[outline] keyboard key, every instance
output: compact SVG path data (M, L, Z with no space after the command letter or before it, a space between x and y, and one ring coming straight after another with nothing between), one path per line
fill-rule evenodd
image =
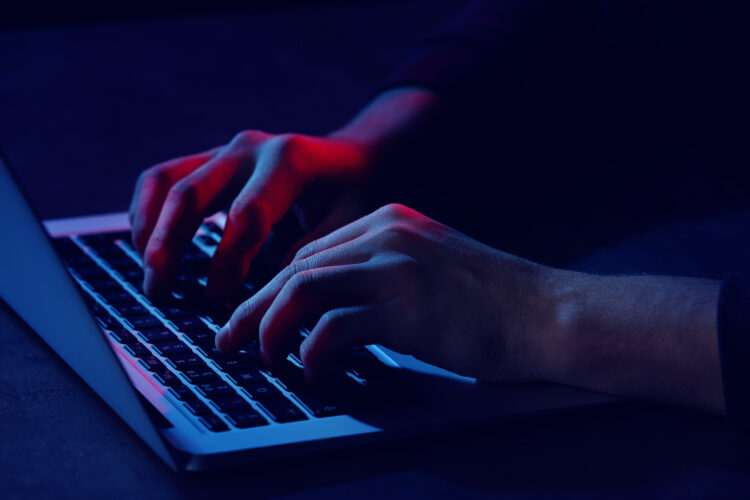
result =
M256 362L250 356L230 355L217 355L213 350L210 355L207 352L207 356L212 358L214 362L218 364L222 371L229 371L241 368L252 368L258 366Z
M197 237L198 240L203 244L209 247L213 247L218 245L218 240L213 237L213 236L206 234Z
M210 430L214 432L219 432L228 430L227 426L220 418L215 415L203 415L199 419L203 425Z
M108 292L122 292L123 288L118 282L113 279L109 277L104 277L102 278L89 279L85 280L90 287L100 294L104 295Z
M114 306L114 305L128 303L132 303L134 300L133 296L129 293L123 290L119 283L118 283L113 280L110 281L116 285L116 290L100 291L96 286L92 285L102 296L107 303Z
M116 328L109 331L109 335L117 342L121 344L128 344L139 343L137 338L130 332L124 328Z
M212 359L222 358L229 356L229 355L222 352L218 350L215 346L215 344L205 346L201 347L201 351L208 357Z
M263 400L271 398L282 398L284 397L280 390L272 384L266 381L260 381L252 385L242 386L248 393L251 398L255 400Z
M215 333L212 331L207 329L206 331L184 332L184 334L192 344L203 347L204 346L213 346L215 342Z
M93 248L99 248L109 246L111 246L115 240L122 239L130 242L130 233L126 231L113 232L99 233L79 236L80 238L84 243L84 244Z
M179 378L172 372L168 370L164 369L162 370L157 370L153 375L157 380L161 384L167 387L174 385L181 384Z
M201 383L196 386L199 392L207 398L211 398L218 395L229 394L235 393L235 390L225 382L221 381L222 382L207 382Z
M339 415L343 413L343 409L337 404L323 401L318 397L304 389L296 391L293 393L314 416L321 417Z
M128 256L125 253L121 248L114 244L110 244L94 248L97 256L108 262L113 259L117 259Z
M176 306L159 306L159 312L166 318L171 320L195 315L194 311Z
M113 306L116 311L122 316L129 318L139 316L150 315L149 311L142 305L134 300L133 302L127 303L121 303Z
M145 315L141 316L136 316L127 318L128 323L130 323L134 330L142 331L146 329L151 329L157 327L162 327L163 324L155 317L151 315Z
M184 317L176 318L172 321L180 332L204 331L208 329L207 325L196 316L190 316Z
M236 368L229 372L230 376L235 383L243 387L255 385L262 382L266 382L267 380L257 369L250 367L246 367L242 368Z
M75 269L76 268L88 266L95 265L95 262L87 255L79 251L79 253L68 255L61 255L61 257L66 264L70 267Z
M197 399L195 399L184 402L184 405L187 410L194 415L213 415L212 411L206 404L201 401Z
M189 346L178 340L171 340L163 342L158 342L154 344L154 347L159 354L163 356L167 357L174 354L190 352Z
M94 301L90 301L88 305L91 312L93 314L97 316L101 315L102 316L109 314L107 310L100 304L99 303Z
M202 225L204 230L215 234L220 236L223 235L223 230L219 225L212 221L208 221L210 222L206 222Z
M195 393L188 387L180 382L179 384L175 384L169 387L169 391L174 397L181 401L185 401L197 399Z
M86 281L105 278L109 277L108 273L103 269L95 265L80 267L73 269L77 276L82 279Z
M57 253L63 256L74 255L82 253L80 248L68 237L61 237L53 239L53 244Z
M108 314L102 315L97 315L96 318L99 323L104 327L109 330L113 330L118 328L122 328L122 325L119 320L112 316Z
M144 275L143 270L137 267L130 268L122 269L118 270L118 274L120 274L123 279L135 287L140 289L144 280Z
M178 339L176 335L170 330L164 327L159 328L153 328L145 330L138 332L138 335L145 340L150 343L154 343L166 341L177 341Z
M188 353L179 353L166 356L169 363L176 369L182 371L191 368L205 366L205 361L194 353L190 352Z
M196 384L208 382L214 382L218 383L222 381L221 377L214 371L207 367L198 367L198 368L183 370L182 373L188 380L191 384Z
M125 345L124 349L130 354L135 357L139 358L153 355L152 354L151 351L144 345L137 341L134 343Z
M188 260L201 259L205 259L210 257L194 243L192 241L188 246L183 253L183 259Z
M243 398L237 394L229 394L231 395L218 396L211 398L211 403L220 411L226 413L232 411L247 409L252 409L252 406Z
M148 355L140 358L138 363L149 371L154 371L159 370L164 368L164 366L159 359L152 355Z
M232 411L227 414L227 418L233 426L243 429L269 424L259 413L251 409Z
M289 399L283 398L278 398L262 400L260 403L264 409L268 412L275 421L280 423L304 420L307 418L302 411L297 408Z

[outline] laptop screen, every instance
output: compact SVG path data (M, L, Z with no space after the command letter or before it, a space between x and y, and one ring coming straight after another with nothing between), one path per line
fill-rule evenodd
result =
M87 306L67 271L58 257L46 233L4 160L0 156L0 213L4 214L4 234L9 235L0 246L0 295L5 301L72 369L134 429L161 458L171 466L175 466L158 432L149 418L134 389L91 315Z

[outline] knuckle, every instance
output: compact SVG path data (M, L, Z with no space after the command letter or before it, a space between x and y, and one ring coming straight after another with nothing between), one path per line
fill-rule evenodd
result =
M294 274L288 282L292 295L298 295L307 293L311 289L314 284L315 279L314 273L310 270L306 270Z
M167 256L164 248L160 242L153 242L147 246L144 256L144 260L147 267L156 268L161 268L165 266L167 262Z
M283 162L286 168L290 169L292 173L299 175L304 173L306 163L305 152L305 145L306 141L304 137L298 134L282 134L273 138L269 143L278 160Z
M308 243L299 249L295 254L293 261L294 262L304 259L309 256L317 253L318 244L314 241Z
M184 180L178 182L171 188L168 196L172 202L183 208L191 211L197 208L199 196L199 185L193 182Z
M406 224L401 222L395 222L388 225L386 229L386 232L390 240L410 240L414 238L416 233L413 228Z
M140 183L143 185L149 184L150 185L160 186L166 183L167 179L167 174L165 170L161 165L158 165L145 170L140 174L138 181Z
M415 242L418 238L418 236L413 228L406 224L398 222L393 222L377 230L374 236L375 240L382 246L389 249L396 249L401 248L404 244L408 245Z
M398 219L404 217L408 213L409 209L402 204L398 203L390 203L380 208L382 214L391 219Z
M301 142L301 137L296 134L285 133L277 136L272 140L275 148L277 148L278 152L284 156L289 155L299 149Z
M266 138L267 134L261 131L252 129L250 130L244 130L236 134L232 140L230 144L236 144L241 145L252 146L256 145L261 142Z
M340 310L329 310L322 315L318 323L318 327L324 335L338 335L342 333L345 328L345 323L346 317Z
M286 272L288 280L292 280L296 276L303 273L307 272L310 268L310 263L306 258L301 260L292 262L287 268Z
M235 226L250 228L257 228L264 230L267 225L265 211L263 204L259 199L248 199L238 198L232 204L229 210L228 216Z

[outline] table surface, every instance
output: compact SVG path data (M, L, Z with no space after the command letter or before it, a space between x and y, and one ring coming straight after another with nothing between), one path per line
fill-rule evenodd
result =
M124 210L138 172L152 163L222 143L242 128L320 133L337 126L357 109L396 62L412 36L439 23L453 10L455 2L338 4L282 10L46 28L0 33L0 146L27 185L36 206L44 218ZM732 431L723 419L681 410L638 404L568 414L373 445L215 473L181 474L170 472L55 354L3 304L0 308L0 473L2 497L119 497L202 498L241 494L260 498L441 497L459 498L596 497L727 497L747 495L750 490L750 441Z

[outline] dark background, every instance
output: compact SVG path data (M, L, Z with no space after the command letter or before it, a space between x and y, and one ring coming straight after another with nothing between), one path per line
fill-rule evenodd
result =
M441 24L462 2L444 0L427 2L213 2L209 5L187 2L141 2L44 5L30 2L0 19L0 148L17 171L42 217L61 217L125 210L138 172L157 162L224 143L242 128L257 128L274 132L325 133L342 124L363 105L407 49L412 36ZM633 496L706 497L742 496L749 487L747 439L733 432L723 419L679 410L636 404L361 448L212 474L174 474L161 465L151 453L39 339L3 306L0 316L0 485L3 497L224 497L228 496L317 498L396 497L496 498ZM579 267L601 269L612 256L626 262L613 270L690 272L708 261L679 254L692 241L716 241L727 232L680 222L656 244L648 236L617 243L627 235L671 220L702 219L745 204L744 187L733 179L684 175L672 197L682 204L647 199L627 191L641 182L621 172L616 183L608 171L569 182L579 186L575 210L595 217L577 219L545 217L559 207L541 193L517 191L528 200L505 227L502 247L551 263L567 262L605 244ZM715 251L709 266L718 273L744 259ZM489 214L479 217L480 225L492 229L511 218ZM688 156L664 150L652 156L655 162ZM451 210L435 209L450 220ZM609 190L590 190L605 183Z

